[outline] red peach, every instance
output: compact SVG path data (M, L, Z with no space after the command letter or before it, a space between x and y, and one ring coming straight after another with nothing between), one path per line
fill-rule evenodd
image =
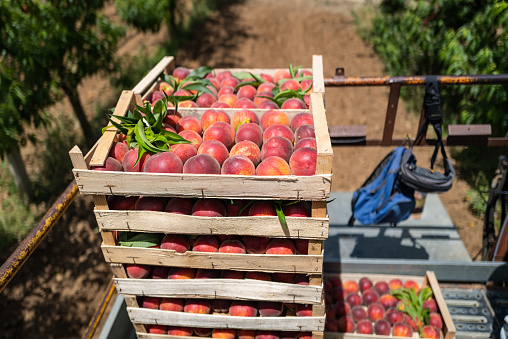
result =
M267 158L271 156L278 156L285 160L285 161L289 163L293 153L293 147L290 141L283 137L278 136L274 136L265 141L262 146L261 151L261 160L265 160ZM300 155L298 159L306 160L307 158ZM299 150L301 153L302 148ZM302 154L307 154L307 152ZM317 150L316 155L317 157ZM291 163L290 166L291 169Z
M220 272L219 270L209 269L198 269L196 273L196 279L212 279L219 278L220 276Z
M219 250L219 243L217 239L213 236L211 235L200 235L195 241L192 248L193 251L202 252L218 252Z
M196 155L197 155L197 148L192 144L175 144L171 146L171 152L175 153L180 159L181 160L184 165L188 159Z
M208 140L201 145L198 150L196 154L208 154L215 158L221 166L225 160L229 157L229 152L225 145L221 142L216 140Z
M249 210L249 216L275 216L277 215L274 202L269 200L267 201L258 201L252 204Z
M219 97L223 95L230 94L234 94L234 87L228 86L224 86L219 89L218 94Z
M308 253L308 248L309 240L307 239L296 239L294 240L297 254L302 255L307 255Z
M271 275L272 281L284 283L293 283L295 276L295 274L293 273L272 273Z
M149 274L152 268L148 265L130 264L126 264L125 267L126 272L128 277L134 279L141 279L146 278Z
M374 322L378 320L383 319L385 316L385 308L379 303L375 302L368 305L367 313L370 320Z
M214 328L212 331L212 338L223 339L234 339L236 336L236 329L222 328Z
M103 166L94 166L93 165L92 170L101 171L121 171L123 172L124 170L121 163L116 159L112 157L108 156Z
M110 157L114 158L120 163L122 163L124 157L128 150L128 149L125 143L121 142L114 142L112 146L108 155L108 157ZM123 168L120 170L123 171Z
M336 276L332 276L334 277L329 278L329 282L335 287L342 287L343 285L341 278L340 278ZM308 202L309 206L310 208L310 205Z
M212 104L217 101L217 98L212 94L207 92L198 96L197 100L196 98L196 103L198 107L203 108L207 108L211 107Z
M228 77L226 78L225 78L220 82L221 88L225 86L236 87L240 82L241 81L234 77Z
M219 101L224 102L230 106L230 107L234 107L234 106L238 100L238 97L236 96L237 95L232 93L230 94L224 94L219 97Z
M217 101L213 103L210 107L211 108L231 108L233 107L228 104L228 103L221 101Z
M185 100L180 102L179 103L179 107L186 108L194 108L198 107L196 103L193 101L189 100Z
M385 319L392 325L398 322L403 322L404 320L404 314L402 311L398 310L395 308L391 308L386 311Z
M277 70L274 74L273 79L274 77L274 82L277 84L279 84L280 80L283 79L291 79L291 75L288 70L284 69L280 69L282 70Z
M270 239L265 237L250 236L244 235L246 236L242 236L242 241L244 244L247 253L256 254L262 254L266 253L266 248Z
M230 153L230 157L236 155L243 155L250 159L255 167L260 161L261 154L259 147L253 142L248 140L244 140L235 144L231 149Z
M148 333L155 334L167 334L168 332L169 327L165 325L149 324L148 324L144 326L146 326Z
M294 136L293 132L290 127L280 124L275 124L270 126L264 131L263 136L263 143L267 140L272 137L277 136L283 137L287 139L293 144L294 140Z
M348 293L356 293L359 291L359 287L357 283L355 281L351 280L346 280L348 281L343 282L343 286L344 290Z
M264 317L276 317L281 315L283 310L283 304L279 302L260 301L257 303L257 307L260 315Z
M337 319L335 317L327 316L326 315L325 324L325 331L330 332L337 332L339 331L339 327Z
M233 108L250 109L257 108L257 106L253 101L249 99L244 97L245 98L239 98L235 103L233 106Z
M384 294L380 296L379 301L386 309L391 308L396 306L397 302L397 300L393 295L389 294Z
M199 119L193 116L186 116L181 118L178 122L176 126L176 129L178 133L183 131L184 130L192 130L199 134L201 134L202 130L201 124Z
M213 329L211 328L206 328L194 327L193 330L195 335L202 337L210 337L212 334Z
M351 310L351 316L354 321L357 322L363 319L367 319L368 317L367 313L363 306L359 305L355 305L357 306L353 306Z
M274 79L273 76L272 76L268 74L262 73L261 72L260 77L267 82L272 83L274 83Z
M309 124L299 126L295 131L294 134L295 138L295 142L297 142L305 138L315 138L315 133L314 126Z
M152 104L152 108L153 107L153 103L154 104L158 101L164 98L165 97L163 92L158 90L154 90L151 94L151 96L150 100Z
M171 198L167 204L165 210L163 211L170 213L178 214L191 215L192 211L192 207L195 203L194 199L186 198Z
M387 282L385 281L377 281L374 285L374 289L381 295L387 294L390 290L390 288Z
M256 334L256 330L249 330L241 329L237 329L237 335L238 339L254 339Z
M280 331L279 334L279 338L282 339L297 339L300 333L301 332L295 331Z
M221 171L221 174L227 175L231 174L232 175L255 175L255 167L253 163L250 159L243 155L233 155L224 161Z
M271 281L271 275L265 272L246 272L245 277L245 279L250 279L266 281Z
M211 305L214 312L219 313L228 313L231 302L232 301L221 299L214 299L212 300L211 301Z
M286 100L285 100L281 106L281 109L306 109L307 107L306 103L301 99L297 98L290 98Z
M284 125L289 126L290 121L289 118L286 113L280 110L276 109L272 109L270 110L265 112L261 117L260 121L260 125L264 131L265 130L270 126L276 124L280 124Z
M392 291L403 287L403 284L401 280L396 278L391 280L390 279L389 284L390 288Z
M297 78L302 77L311 76L313 75L312 71L305 69L299 69L296 74L296 76Z
M293 175L302 176L307 176L314 175L316 170L317 156L317 150L313 148L307 147L302 147L295 151L294 151L289 160L289 164Z
M145 296L141 298L143 299L142 300L141 307L144 308L155 309L159 309L160 304L161 302L161 298L157 297Z
M221 167L218 161L212 156L208 154L198 154L188 159L183 166L183 173L188 174L220 174Z
M258 86L257 91L258 93L263 92L270 92L270 94L272 90L276 85L272 82L264 82Z
M391 327L389 322L383 319L381 319L376 322L374 326L374 333L378 335L389 335L391 330Z
M429 325L431 325L435 327L440 330L443 328L443 320L440 314L436 312L431 312L429 315Z
M373 334L374 330L371 321L370 321L366 319L362 319L364 320L360 320L356 325L356 329L357 333L362 334Z
M254 317L257 315L258 311L254 302L241 300L236 300L231 303L231 304L229 308L229 312L230 316L239 316Z
M285 255L292 255L296 254L296 249L294 243L289 239L273 239L268 243L267 247L266 254Z
M260 109L261 104L262 104L267 101L271 101L271 100L267 98L272 98L275 96L270 92L266 92L268 91L263 92L259 92L259 90L257 94L254 98L253 101ZM278 106L277 107L278 109Z
M285 205L283 208L284 215L287 217L311 217L312 212L311 203L310 203L306 201L298 201L298 202L290 204Z
M252 110L246 109L242 110L240 110L235 112L232 117L231 122L231 124L235 130L236 130L239 125L246 123L252 123L259 124L259 118L256 113L255 114Z
M222 217L226 216L226 210L224 205L222 201L217 199L209 198L203 199L198 199L193 206L191 211L193 216L214 217Z
M367 291L363 291L362 296L363 303L368 306L369 305L372 303L378 302L379 298L379 296L377 292L373 290L365 290Z
M262 128L258 125L254 123L246 123L238 126L235 139L236 143L238 143L242 141L247 140L254 142L258 147L261 147L263 140L263 132Z
M230 122L230 117L224 111L212 109L210 109L205 111L201 117L201 124L203 132L214 123L217 122L224 122L229 124Z
M345 316L341 316L338 320L338 324L339 332L348 333L353 333L355 330L355 325L350 316L344 315Z
M184 308L184 312L188 313L205 314L209 314L211 310L211 306L209 301L205 299L188 299L185 304Z
M162 153L154 154L147 159L144 165L143 172L156 173L183 173L183 164L181 160L175 153L171 152L164 152Z
M225 200L224 202L226 209L226 215L229 217L248 216L248 213L249 209L247 208L242 209L249 201L247 200L235 199L231 199L229 200ZM240 211L242 211L241 213L240 215Z
M244 254L246 253L245 248L242 242L238 240L233 239L229 239L222 242L219 248L219 252L222 253L235 253Z
M146 153L144 153L138 163L135 165L138 155L138 150L139 149L135 148L130 150L125 154L122 164L122 166L125 172L141 172L143 169L145 162L150 158L150 154Z
M307 80L303 80L300 84L300 88L304 91L306 91L309 87L311 92L313 89L313 80L311 79L305 79Z
M351 307L362 305L362 300L361 296L357 293L351 293L346 296L346 301Z
M176 128L176 125L181 117L182 117L180 113L178 112L174 113L176 112L173 110L168 110L167 115L164 117L163 122L164 123L171 126L171 127Z
M245 85L241 87L240 87L237 93L238 98L247 98L252 101L254 98L257 92L256 88L254 86L250 85Z
M169 272L169 267L159 266L153 266L151 270L151 272L149 276L150 279L167 279Z
M176 96L190 96L193 94L189 91L184 89L180 89L176 91L173 95Z
M419 331L418 330L422 325L423 327L423 321L417 317L416 315L414 320L410 315L406 314L404 316L404 323L406 324L415 331Z
M173 76L177 82L182 82L180 81L184 79L190 74L190 70L188 68L181 66L179 66L174 69L172 73Z
M422 338L434 338L439 339L440 337L440 331L435 327L431 325L427 325L422 327L421 332Z
M203 140L201 136L197 133L195 131L189 130L185 130L177 134L188 141L190 141L192 145L194 145L198 150L199 148L203 142Z
M393 325L392 331L392 335L395 337L412 337L413 331L409 325L402 323L397 323Z
M419 289L419 284L412 280L408 280L404 282L404 287L410 289L414 289L414 291L418 291Z
M340 316L344 315L348 315L350 313L351 309L350 305L346 302L342 300L338 300L334 305L334 308L336 315Z
M299 317L308 317L312 316L312 305L310 304L297 304L296 307L296 315Z
M209 73L205 78L209 80L212 84L215 89L218 90L220 89L220 83L215 76L211 75L211 73Z
M161 244L160 248L162 249L166 249L173 250L179 253L184 253L190 249L190 244L188 239L186 236L177 234L168 234L166 235L165 235L161 242Z
M256 168L256 175L261 176L281 176L290 175L291 173L289 165L285 160L277 156L269 156L262 161Z
M334 287L331 293L331 295L333 299L333 301L339 301L346 300L346 299L348 295L347 291L344 290L343 286L337 286L339 287ZM353 299L356 299L354 296ZM360 302L361 304L361 300L360 298Z
M216 79L220 84L222 81L222 80L228 77L232 77L233 76L231 72L227 70L225 70L220 72L216 74Z
M129 197L119 196L108 196L107 200L108 206L110 210L134 210L135 208L135 202L137 201L138 197L134 196Z
M192 268L182 267L172 267L169 272L168 277L168 279L194 279L196 275L196 270Z
M279 106L274 102L270 100L268 100L261 102L258 107L260 109L266 109L270 110L275 109L279 109Z
M203 141L213 140L217 140L223 143L229 150L233 146L235 139L235 131L233 127L229 123L223 122L215 122L204 131L203 137Z
M158 211L164 211L166 206L168 202L168 198L162 197L156 197L142 196L137 199L135 205L135 210Z
M423 302L422 308L424 309L428 308L430 313L435 312L437 312L437 304L435 299L433 298L429 298Z
M244 279L245 275L245 273L241 271L225 270L223 270L222 269L220 278L223 279L235 279L239 280L240 279Z
M296 91L300 89L300 83L297 81L293 79L289 79L289 80L283 82L281 86L281 91L287 90L289 90L287 89Z
M272 331L262 330L258 330L256 333L255 339L279 339L279 335L278 332Z
M184 327L178 326L180 327L174 326L170 326L168 332L169 335L180 336L192 336L193 332L192 328L188 327Z

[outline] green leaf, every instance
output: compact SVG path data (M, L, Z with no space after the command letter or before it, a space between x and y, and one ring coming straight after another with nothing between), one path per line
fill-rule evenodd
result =
M197 82L189 85L185 86L185 89L191 90L195 90L200 92L204 92L212 94L216 99L217 97L218 96L214 93L208 88L203 84L199 82Z
M127 240L121 241L119 241L119 246L132 247L149 248L160 244L161 238L162 237L158 234L144 233L143 234L139 234L132 237Z
M165 130L162 130L161 133L168 141L168 143L175 144L187 143L191 143L191 141L189 141L177 134L173 132Z
M209 66L202 66L192 71L185 79L190 79L190 80L206 78L204 77L211 72L212 72L213 68Z
M277 215L281 224L288 230L288 226L286 220L284 212L283 213L282 203L278 201L275 201L275 207Z
M244 71L240 71L242 72L232 72L233 77L237 78L239 80L243 80L251 78L254 78L251 73Z
M256 201L252 200L250 201L240 208L239 213L238 211L238 216L240 216L245 209L250 208L251 205L255 203L255 202Z
M138 143L140 147L140 151L142 149L151 153L158 153L166 151L158 148L151 144L151 143L146 136L143 123L141 120L139 120L135 130L135 138ZM138 153L138 161L140 157L141 157Z
M251 85L255 87L258 87L262 82L254 80L253 81L249 81L238 83L234 88L235 93L239 88L247 85Z

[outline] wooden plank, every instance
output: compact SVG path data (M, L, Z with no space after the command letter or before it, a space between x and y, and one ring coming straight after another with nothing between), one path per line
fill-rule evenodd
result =
M112 211L95 209L95 214L100 230L112 231L116 230L121 231L144 232L180 234L206 234L221 235L225 234L236 235L253 235L277 238L283 237L309 239L326 239L328 236L329 218L308 218L286 217L288 229L281 225L278 217L267 216L245 217L201 217L161 212L147 211Z
M82 194L132 195L188 197L213 198L266 199L291 200L324 200L329 197L331 188L331 174L326 174L310 176L266 176L214 175L143 173L94 171L74 169L73 171L79 188Z
M313 81L313 92L316 93L323 93L324 95L325 89L324 80L323 63L323 59L321 55L313 55L312 63Z
M257 254L237 254L215 253L200 252L188 251L184 253L177 253L171 250L144 248L139 248L101 245L106 262L112 262L130 264L159 265L165 266L213 269L224 269L248 271L287 272L310 274L322 273L323 256L309 255L279 255Z
M332 169L333 157L333 151L330 138L324 105L323 97L323 93L310 93L310 109L314 118L314 122L318 156L316 167L316 174L330 174Z
M454 338L456 331L454 323L450 314L447 306L436 277L434 271L427 271L425 278L426 281L433 291L434 297L438 306L439 311L443 319L443 333L445 334L444 339L450 339Z
M163 73L170 74L170 73L174 67L174 58L171 56L166 56L161 59L157 65L153 68L150 71L133 89L132 91L137 94L141 94L146 91L159 76Z
M108 127L109 127L103 134L100 139L99 144L90 162L90 166L103 166L106 160L118 130L109 122ZM123 90L121 95L115 107L114 114L120 116L125 116L130 107L134 99L132 91L127 91ZM114 118L112 119L116 122L120 122L118 119Z
M242 300L263 301L275 301L279 302L313 304L321 305L322 293L322 286L316 286L303 285L246 279L187 279L183 280L177 279L113 279L119 294L126 294L159 297L197 298L216 299Z
M178 109L178 114L179 112L182 116L192 116L196 117L200 119L204 112L210 108L182 108L184 107ZM296 114L304 112L310 113L310 109L285 109L284 111L291 120ZM235 112L242 110L237 108L221 108L220 110L225 112L231 119ZM270 109L248 109L253 112L260 118L265 112Z
M324 337L324 332L318 332L314 331L313 333L312 331L312 339L323 339Z
M293 331L298 328L301 331L324 331L325 317L238 317L225 315L211 314L196 314L181 312L164 311L151 309L144 309L128 307L127 310L132 323L154 324L191 327L220 328L253 329L258 330L282 330Z
M213 74L217 74L223 71L229 71L233 73L244 72L249 72L255 74L267 74L273 76L279 70L289 70L289 63L288 66L284 68L272 68L268 69L262 68L217 68L213 70ZM309 68L301 68L299 69L308 70L312 70Z
M125 270L123 264L111 263L110 266L111 269L114 277L117 278L128 278Z

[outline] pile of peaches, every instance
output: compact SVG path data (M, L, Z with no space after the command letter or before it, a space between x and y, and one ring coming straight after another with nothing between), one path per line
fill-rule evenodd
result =
M378 281L374 283L368 277L364 277L358 281L351 280L343 281L338 277L331 277L324 282L326 313L326 331L334 332L381 335L397 337L412 337L414 333L418 333L421 338L440 338L443 325L442 317L438 312L437 304L434 298L430 297L423 302L423 309L429 308L429 316L428 323L424 323L424 319L414 319L404 311L404 303L392 294L401 288L412 289L418 293L419 287L415 281L409 280L403 282L399 279L393 279L389 281Z

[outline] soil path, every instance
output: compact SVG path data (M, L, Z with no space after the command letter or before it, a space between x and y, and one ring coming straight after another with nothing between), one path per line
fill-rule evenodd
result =
M291 60L294 65L310 66L312 54L323 55L325 77L332 77L335 67L345 67L346 75L363 76L383 75L383 66L370 47L366 45L356 33L350 10L358 5L359 1L252 0L238 2L224 7L196 30L191 40L176 56L176 64L194 67L205 64L216 67L285 68ZM100 241L92 211L92 200L78 196L65 214L0 296L0 338L27 338L31 337L58 338L81 338L111 276L99 248ZM354 88L327 89L326 101L328 125L366 125L368 135L381 136L388 95L387 88ZM355 190L389 149L376 147L362 148L343 147L334 149L333 190ZM463 202L468 186L459 178L451 191L440 196L472 257L480 250L482 223L471 215ZM85 81L80 88L82 99L91 102L107 97L109 82L97 76ZM162 41L163 35L146 35L131 31L120 53L135 53L142 43L150 49ZM400 104L394 136L399 137L415 132L417 119L406 112ZM416 156L424 163L428 161L431 149L417 149ZM53 111L70 111L68 102L64 100ZM36 162L36 154L26 150L23 155L28 161ZM94 104L87 104L85 108L91 119L95 113Z

